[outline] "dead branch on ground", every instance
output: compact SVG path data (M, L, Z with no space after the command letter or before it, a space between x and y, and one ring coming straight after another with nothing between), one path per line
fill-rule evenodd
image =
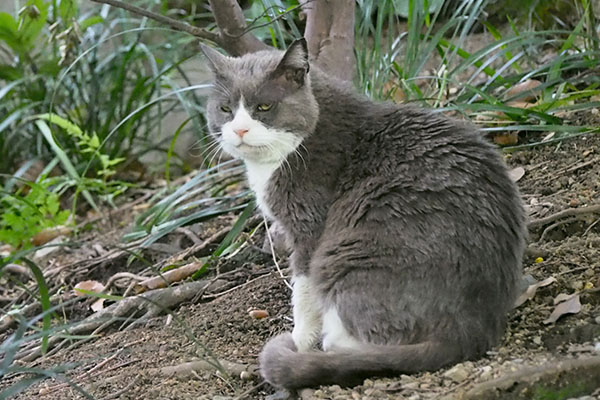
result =
M564 387L570 384L582 385L592 387L600 387L600 357L596 356L583 359L568 360L555 363L549 363L540 367L526 368L513 374L478 384L468 391L461 394L454 394L446 399L479 400L509 398L527 398L535 388L541 385L548 387Z
M574 217L580 217L584 215L595 214L600 213L600 204L597 204L579 208L572 208L566 209L546 217L541 218L532 220L528 224L528 229L533 230L552 223L558 220L563 218Z
M91 333L98 334L100 330L104 329L118 321L132 321L129 326L143 322L173 308L183 302L191 300L201 291L206 290L209 286L213 289L218 289L228 282L217 278L216 280L205 280L190 282L183 285L150 291L136 296L125 298L86 318L74 327L67 330L66 335L83 335ZM25 361L31 361L41 356L41 347L36 342L34 347L25 349L16 354L15 359ZM52 336L49 341L49 348L57 346L60 342L70 340L57 336Z

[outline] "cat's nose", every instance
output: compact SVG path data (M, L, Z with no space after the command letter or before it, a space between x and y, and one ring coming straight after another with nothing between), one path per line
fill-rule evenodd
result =
M234 129L234 131L241 139L248 131L248 129Z

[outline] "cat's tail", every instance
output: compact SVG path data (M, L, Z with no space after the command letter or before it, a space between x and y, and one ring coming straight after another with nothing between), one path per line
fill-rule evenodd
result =
M260 365L261 373L266 380L274 386L289 389L294 389L324 385L336 384L344 386L353 386L361 383L365 378L373 376L395 375L437 369L449 364L460 361L462 357L460 350L456 347L430 342L407 345L371 345L365 344L363 349L350 351L322 352L298 352L290 334L286 333L271 339L260 354Z

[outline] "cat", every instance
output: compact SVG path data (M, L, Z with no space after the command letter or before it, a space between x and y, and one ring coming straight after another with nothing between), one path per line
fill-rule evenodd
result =
M519 194L495 148L484 140L474 126L425 109L371 100L355 92L351 85L329 77L309 61L305 39L296 40L286 51L263 51L236 58L228 57L207 46L201 47L214 74L214 86L206 104L209 130L224 152L245 162L248 181L262 213L281 227L291 248L293 330L270 339L258 357L262 376L275 387L294 389L327 384L354 385L369 377L431 370L480 356L496 344L503 332L507 313L514 303L521 274L521 261L525 236L524 214Z

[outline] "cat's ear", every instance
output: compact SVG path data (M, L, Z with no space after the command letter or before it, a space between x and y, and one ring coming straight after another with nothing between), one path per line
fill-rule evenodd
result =
M307 74L309 70L309 64L307 44L305 38L300 38L291 44L286 51L283 57L276 68L273 73L275 77L285 77L285 79L299 86L303 86Z
M224 70L228 63L228 57L220 53L216 50L204 44L200 43L200 48L202 52L205 56L208 61L208 65L215 74L220 75L223 70Z

